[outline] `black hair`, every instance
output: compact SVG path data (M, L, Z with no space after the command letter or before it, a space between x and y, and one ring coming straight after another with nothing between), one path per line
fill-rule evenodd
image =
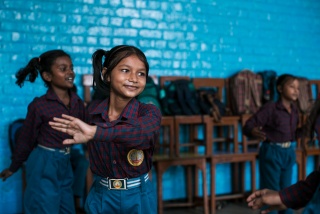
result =
M93 70L93 87L96 92L100 96L108 97L110 93L110 83L106 82L107 77L110 77L112 71L118 64L122 60L132 55L136 55L144 64L146 69L146 76L148 76L149 69L149 65L146 58L145 54L141 50L136 47L127 45L120 45L113 47L110 51L106 51L102 49L99 49L94 52L92 56ZM102 70L104 67L107 68L107 72L104 75L102 80ZM104 56L104 62L101 61Z
M277 90L280 95L279 88L278 90L279 86L281 88L283 88L286 83L289 82L294 82L292 81L297 80L299 79L295 76L290 74L283 74L281 75L277 78L276 85Z
M51 68L57 58L60 57L66 56L70 58L71 59L70 55L65 52L62 50L52 50L45 52L38 57L35 57L31 59L25 67L19 69L15 76L17 77L16 84L22 87L25 80L26 81L34 82L37 77L39 73L44 82L46 87L50 87L50 82L49 82L44 79L43 79L42 74L44 72L52 73Z

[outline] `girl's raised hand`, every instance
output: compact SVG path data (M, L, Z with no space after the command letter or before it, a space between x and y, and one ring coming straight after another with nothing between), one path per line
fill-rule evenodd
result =
M63 141L63 144L73 144L86 143L91 140L94 136L97 128L96 126L89 125L77 118L68 115L62 114L62 118L58 118L54 117L53 119L54 120L49 122L49 125L54 129L68 134L74 138L72 139L67 139Z

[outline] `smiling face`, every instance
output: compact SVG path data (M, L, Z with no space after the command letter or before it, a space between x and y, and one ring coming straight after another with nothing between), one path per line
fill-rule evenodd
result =
M131 99L137 96L144 90L146 83L147 71L144 63L135 55L130 55L119 62L114 68L111 72L111 75L107 79L108 82L110 82L110 93L125 99Z
M278 89L280 93L282 98L287 100L290 101L296 101L298 98L300 92L299 89L299 81L296 79L292 80L288 80L283 86L278 88Z
M51 67L51 72L44 72L43 74L46 81L50 82L52 88L67 89L72 89L74 85L73 81L74 81L75 74L73 70L73 65L71 59L67 56L61 56L63 57L58 57L54 62Z

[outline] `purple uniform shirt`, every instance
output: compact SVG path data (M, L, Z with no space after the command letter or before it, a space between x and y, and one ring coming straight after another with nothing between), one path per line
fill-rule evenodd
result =
M88 143L88 149L90 157L90 164L92 172L97 175L106 178L134 178L149 172L152 166L152 159L155 143L159 135L161 120L161 115L160 111L155 105L140 103L136 99L132 99L125 108L118 119L111 122L108 117L109 99L106 99L102 101L95 100L89 107L90 117L90 123L98 126L93 140ZM131 161L134 159L135 155L139 156L139 160L144 160L138 165L133 165Z
M47 93L41 97L37 97L29 104L26 118L24 124L21 129L12 158L12 161L9 170L13 172L17 171L24 161L26 161L29 155L32 151L35 146L39 144L47 147L54 148L62 148L67 147L61 143L65 139L70 138L70 135L55 130L50 126L48 122L53 120L53 117L61 117L62 114L70 115L81 119L86 121L88 116L82 100L73 92L71 92L70 101L70 108L67 108L57 96L52 89L48 89Z
M298 209L305 206L312 198L317 188L320 183L320 167L319 169L312 172L305 180L297 182L297 183L291 186L284 189L279 192L281 200L288 208Z
M268 102L263 106L248 120L243 128L244 135L251 136L251 132L254 127L262 127L262 131L266 133L266 142L279 142L294 141L296 138L296 131L299 120L299 116L297 106L291 103L291 114L286 110L281 101L276 102Z

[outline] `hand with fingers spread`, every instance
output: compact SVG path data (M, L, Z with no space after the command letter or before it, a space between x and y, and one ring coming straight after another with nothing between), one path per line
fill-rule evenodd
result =
M68 134L74 138L72 139L67 139L63 141L63 144L73 144L86 143L91 140L94 136L96 132L97 127L95 126L89 125L86 123L77 118L68 115L62 114L62 118L58 118L54 117L53 119L54 120L49 122L49 125L54 129Z
M267 189L262 189L264 190L259 190L254 192L247 198L248 206L255 210L258 209L262 208L267 205L267 209L262 210L260 214L264 214L268 213L273 210L283 210L288 208L283 204L283 203L280 198L279 192L273 190Z
M254 127L251 132L252 136L256 137L257 138L262 141L265 141L266 140L266 136L265 132L261 131L262 129L262 127Z
M4 181L14 173L12 172L8 169L4 169L0 174L0 178Z

